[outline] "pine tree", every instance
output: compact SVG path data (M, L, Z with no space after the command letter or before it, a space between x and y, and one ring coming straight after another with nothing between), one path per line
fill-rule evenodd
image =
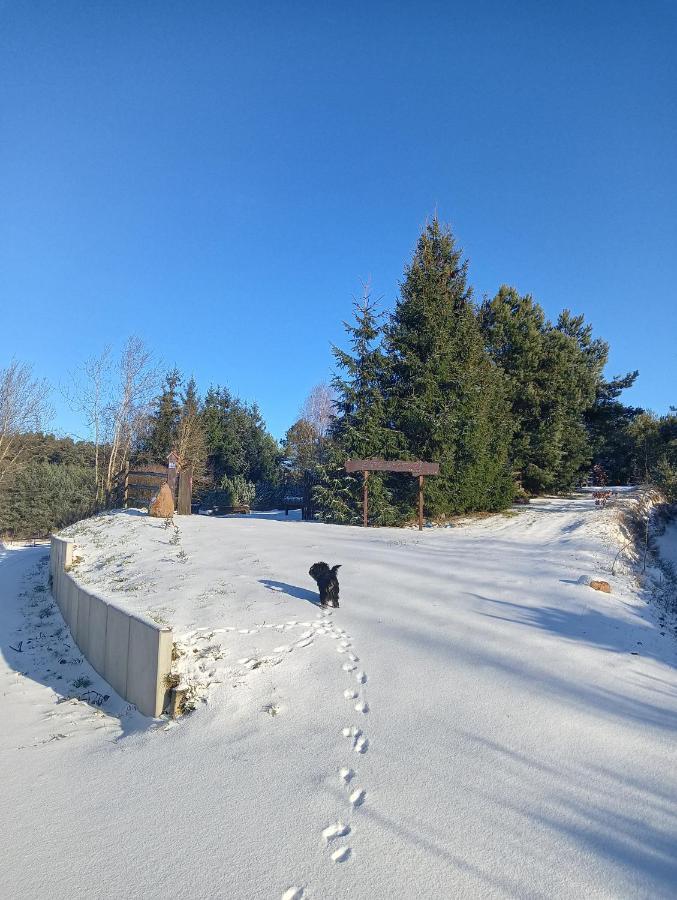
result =
M423 231L411 264L405 273L400 296L386 336L392 374L388 389L393 424L404 435L409 456L440 462L441 476L430 479L426 491L426 504L429 514L440 515L479 509L502 509L510 500L514 489L508 458L511 430L504 378L485 351L467 279L467 267L450 231L442 228L436 218ZM407 492L413 496L413 484Z
M137 457L140 461L155 463L165 462L171 450L175 448L178 432L178 425L181 413L179 391L182 380L181 376L176 368L165 375L165 381L162 391L153 404L154 408L149 420L146 434Z
M332 351L339 371L331 382L336 395L335 412L325 461L321 467L319 486L315 489L315 498L323 518L331 521L353 523L361 521L362 483L360 476L347 476L344 468L346 459L376 457L388 459L399 457L402 446L401 435L388 424L386 389L388 360L381 346L382 328L376 306L366 288L363 299L354 302L355 324L343 323L351 345L348 351L333 345ZM369 482L369 501L370 521L379 525L395 524L400 516L393 502L387 478L383 473L372 473Z
M195 379L191 377L183 393L179 420L177 424L176 449L179 459L179 465L183 468L190 466L192 470L194 483L199 483L204 481L207 452L205 429L202 414L202 406L197 390Z
M635 380L636 372L607 383L601 375L608 353L608 345L600 339L593 339L591 326L586 324L583 316L575 316L565 309L554 326L547 320L542 309L530 295L520 296L514 288L502 286L495 298L482 303L480 320L487 350L506 376L514 425L511 458L521 484L528 492L537 494L547 490L563 490L571 488L589 467L593 456L616 475L629 469L632 441L621 433L637 412L618 403L615 398Z
M590 435L586 426L585 415L594 405L604 366L608 357L609 345L600 339L592 339L592 326L585 323L584 315L573 315L568 309L559 314L556 328L551 329L550 336L557 349L558 366L553 378L553 388L560 398L558 426L560 430L563 452L555 487L560 490L571 489L591 466L593 451Z
M538 493L554 484L555 476L554 472L561 456L557 440L552 428L544 427L551 412L551 368L548 350L547 329L548 325L543 310L530 295L520 296L515 289L504 285L493 299L484 301L479 312L479 319L487 350L505 375L510 403L513 432L510 454L512 466L520 484L527 492Z
M225 475L231 478L239 474L253 482L275 479L278 475L280 451L276 441L267 431L259 410L255 404L249 405L232 396L227 388L217 386L209 388L204 401L202 416L207 447L207 466L211 483L219 485Z
M603 467L611 484L626 484L633 476L633 453L634 443L629 429L633 421L642 413L642 409L625 405L618 399L623 391L632 386L639 373L635 370L623 376L617 376L609 380L603 378L598 382L595 403L585 414L585 420L592 446L594 462Z

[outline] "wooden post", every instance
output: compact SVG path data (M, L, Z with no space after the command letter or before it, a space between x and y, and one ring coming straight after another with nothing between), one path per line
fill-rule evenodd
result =
M349 474L363 472L363 526L368 527L368 477L370 471L401 473L419 477L419 502L418 507L419 530L423 530L423 509L424 475L440 475L440 467L438 463L420 460L393 460L389 461L374 458L370 459L348 459L345 464L345 469Z
M363 527L368 527L368 480L369 472L364 470L363 475Z
M192 503L192 465L189 464L180 470L178 484L178 492L177 515L190 515L192 511L191 507Z

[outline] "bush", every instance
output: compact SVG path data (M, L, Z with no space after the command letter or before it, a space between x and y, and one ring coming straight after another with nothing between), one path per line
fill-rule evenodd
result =
M667 458L663 458L658 464L654 472L654 479L657 485L670 503L677 503L677 466L671 465Z
M11 482L3 487L0 497L0 533L12 539L43 537L93 513L95 509L95 499L96 489L93 470L85 466L65 464L52 464L45 462L32 462L14 476Z
M224 476L221 483L221 488L229 498L228 506L251 506L255 496L256 487L254 483L247 480L242 475L237 475L231 478Z

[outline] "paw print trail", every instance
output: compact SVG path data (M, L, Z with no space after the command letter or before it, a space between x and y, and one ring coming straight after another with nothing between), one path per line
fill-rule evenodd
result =
M336 649L339 654L347 657L347 661L341 663L341 672L357 681L357 687L347 687L342 691L343 699L351 703L355 712L365 716L369 713L370 707L365 694L367 679L366 671L357 669L359 658L354 649L351 636L344 630L328 623L323 632L338 643ZM329 851L339 837L346 837L353 832L352 814L367 801L367 791L356 783L357 775L354 769L348 766L342 766L338 771L338 778L346 794L346 810L345 819L341 818L334 824L327 826L322 832L323 841ZM355 725L350 725L343 728L342 733L343 737L349 739L352 751L360 755L365 754L369 748L369 740L361 728ZM352 857L352 848L346 844L333 850L330 854L331 861L335 863L347 862Z

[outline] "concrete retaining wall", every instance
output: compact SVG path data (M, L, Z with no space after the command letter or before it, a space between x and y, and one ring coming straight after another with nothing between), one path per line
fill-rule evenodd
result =
M52 535L51 542L50 567L53 595L77 645L92 666L122 697L135 705L144 715L156 717L162 713L167 689L166 676L170 674L173 639L172 629L135 614L102 598L78 585L68 571L72 564L74 543Z

